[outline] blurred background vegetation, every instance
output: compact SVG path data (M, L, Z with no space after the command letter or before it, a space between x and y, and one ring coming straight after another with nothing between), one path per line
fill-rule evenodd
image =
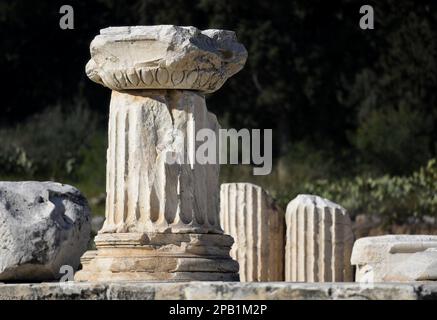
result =
M299 193L312 193L324 196L345 206L357 222L373 224L396 233L396 227L410 225L406 232L415 231L414 227L426 225L426 232L436 231L437 203L437 22L437 2L408 0L365 1L375 8L375 30L360 30L359 25L361 1L344 0L338 1L306 0L281 1L213 0L145 0L123 1L109 0L67 1L74 8L75 30L59 29L59 9L63 2L48 0L33 2L22 0L1 0L0 5L0 64L3 90L0 123L0 180L54 180L75 185L83 191L90 201L95 215L102 215L104 210L106 142L109 91L85 78L84 66L89 58L89 43L101 28L109 26L171 24L235 30L239 39L247 48L249 57L245 68L208 99L209 109L218 115L223 128L273 128L274 169L271 175L254 177L249 166L222 166L221 181L226 182L255 182L271 192L283 207Z

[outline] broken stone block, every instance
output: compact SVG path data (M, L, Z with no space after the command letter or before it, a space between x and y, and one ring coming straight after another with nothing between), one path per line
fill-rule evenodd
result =
M210 92L218 90L227 79L242 69L247 58L247 52L243 45L238 43L234 31L220 30L207 30L201 31L194 27L185 27L170 25L159 25L157 26L138 26L112 27L101 30L100 35L96 36L90 46L92 58L86 66L87 75L92 80L114 90L139 89L183 89Z
M59 273L61 266L69 264L75 271L79 265L81 255L86 251L90 237L90 210L84 196L75 187L52 182L0 182L0 281L39 281L54 280L62 277Z
M231 256L239 262L240 268L240 280L243 282L260 281L284 281L284 238L285 220L283 211L275 204L273 198L260 187L249 183L227 183L221 185L221 200L220 219L221 225L225 232L233 237L235 241L231 251Z
M350 219L345 209L339 205L315 195L299 195L288 204L286 214L286 224L285 277L285 281L324 282L347 282L353 280L353 273L350 259L354 238Z
M351 263L356 266L356 282L391 282L418 281L437 280L437 236L421 235L384 235L386 236L369 237L358 239L354 245L351 259Z

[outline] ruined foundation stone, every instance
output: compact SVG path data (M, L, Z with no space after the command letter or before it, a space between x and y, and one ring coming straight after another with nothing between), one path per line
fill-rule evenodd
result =
M235 241L231 251L231 256L238 261L240 268L240 279L242 282L259 281L284 281L284 239L285 219L283 211L275 204L271 196L264 191L261 187L248 183L227 183L221 185L221 198L220 219L222 227L226 233L231 235Z
M342 282L353 281L353 273L350 259L354 238L350 219L344 208L326 199L313 195L299 195L288 204L286 214L286 224L285 277L285 281L324 282Z
M180 281L203 280L238 281L238 263L230 258L229 252L234 240L228 235L223 234L219 221L219 163L200 164L195 161L193 150L197 148L196 133L204 128L217 132L219 127L216 117L207 110L204 94L218 90L226 80L241 69L246 61L247 53L243 45L238 43L234 31L210 30L201 31L193 27L164 26L120 27L103 29L91 44L91 59L87 66L87 74L91 79L112 89L109 120L109 145L107 155L107 179L106 220L95 240L97 253L93 259L85 261L84 269L76 275L75 279L80 281L123 280L167 280Z
M51 300L78 300L82 299L93 300L225 300L341 300L345 299L358 300L437 300L437 284L433 282L393 283L377 283L373 284L349 283L313 283L291 282L191 282L143 282L78 282L65 284L60 283L24 284L0 284L0 300L34 300L38 299ZM250 304L263 304L262 301L254 301ZM174 306L179 302L175 301Z
M394 282L417 281L424 281L437 280L437 236L421 235L384 235L386 236L369 237L358 239L354 245L351 260L352 264L356 266L356 276L355 281L360 282Z

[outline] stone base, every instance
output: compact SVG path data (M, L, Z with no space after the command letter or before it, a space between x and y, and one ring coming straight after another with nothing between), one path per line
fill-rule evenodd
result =
M387 283L377 283L370 285L365 285L357 283L303 283L281 282L181 282L113 282L67 282L63 283L17 284L0 284L0 300L135 300L315 300L340 300L344 299L359 300L437 300L437 282Z
M153 234L131 233L110 233L106 234L99 234L95 239L97 252L87 252L82 259L83 269L75 274L75 281L239 281L238 270L238 263L228 255L233 242L232 236L220 234L165 234L161 233Z

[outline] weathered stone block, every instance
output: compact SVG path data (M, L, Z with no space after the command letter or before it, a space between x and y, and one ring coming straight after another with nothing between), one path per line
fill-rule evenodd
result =
M91 52L92 58L87 65L86 70L89 77L94 81L115 90L138 89L184 89L211 92L218 90L227 79L242 69L247 58L247 52L243 45L238 43L234 32L223 30L207 30L201 31L194 27L184 27L169 25L162 25L158 26L144 26L112 27L101 30L100 34L91 42Z
M102 282L92 283L88 282L27 284L0 284L0 300L56 300L183 300L345 300L424 300L437 299L437 284L429 282L416 283L378 283L370 285L365 285L357 283L307 283L285 282L251 282L247 283L231 282L126 282Z
M387 282L418 281L437 280L437 236L421 235L384 235L386 236L369 237L358 239L354 245L351 260L352 264L356 266L356 282Z
M0 281L34 281L53 280L60 277L59 271L62 265L68 265L75 269L79 266L81 255L86 251L90 236L90 210L84 196L76 189L70 186L52 182L0 182Z
M228 183L221 185L221 204L220 217L221 225L225 233L229 234L234 238L235 242L231 251L231 256L239 262L240 268L240 279L242 282L251 281L284 281L284 239L285 219L283 211L275 204L271 196L264 191L261 187L248 183Z

